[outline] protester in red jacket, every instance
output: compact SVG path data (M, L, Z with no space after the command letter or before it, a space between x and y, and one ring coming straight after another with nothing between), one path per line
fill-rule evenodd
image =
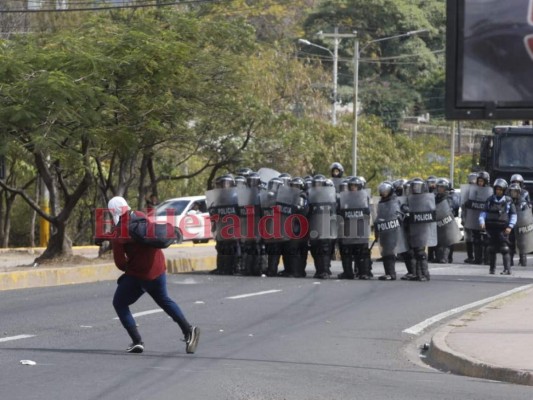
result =
M117 281L118 285L113 298L113 305L122 324L132 339L132 344L127 348L127 352L140 353L144 352L144 345L135 321L128 306L136 302L146 291L160 307L179 325L185 338L187 353L194 353L199 339L200 331L198 327L189 324L178 305L168 296L166 284L166 267L165 258L162 250L133 241L127 234L128 230L121 226L128 223L128 215L132 212L125 199L117 196L111 199L108 204L108 208L113 217L113 221L115 225L114 238L111 240L115 265L125 273ZM145 216L140 211L133 212L139 216Z

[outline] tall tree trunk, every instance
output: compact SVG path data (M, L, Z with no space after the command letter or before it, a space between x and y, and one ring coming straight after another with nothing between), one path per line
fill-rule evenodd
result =
M67 257L72 255L72 243L66 233L66 222L60 222L56 220L53 224L51 236L46 249L41 256L35 259L36 263L55 258L59 256L67 256Z

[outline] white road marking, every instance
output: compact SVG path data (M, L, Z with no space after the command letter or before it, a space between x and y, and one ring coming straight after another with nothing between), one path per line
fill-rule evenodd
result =
M0 338L0 342L6 342L15 340L24 339L28 338L35 337L35 335L26 335L22 334L24 335L19 335L10 337Z
M137 313L132 314L134 318L135 317L138 317L146 315L150 315L151 314L163 312L163 310L161 309L153 309L155 310L150 310ZM117 320L120 318L116 317L113 319Z
M252 293L239 295L235 296L228 297L225 299L240 299L250 297L257 296L261 295L275 293L283 291L281 290L270 290L266 291Z
M423 321L422 322L404 330L403 333L414 335L418 335L430 326L446 318L456 314L464 312L470 309L484 305L494 301L511 295L531 288L533 287L533 284L522 286L502 293L501 294L484 299L459 307L452 309L436 315Z

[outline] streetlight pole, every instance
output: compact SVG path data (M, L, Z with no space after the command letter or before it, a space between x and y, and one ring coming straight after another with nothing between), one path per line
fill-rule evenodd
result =
M358 146L357 142L358 136L358 97L359 75L359 40L356 36L354 38L354 89L353 111L354 117L353 127L352 144L352 176L357 176L357 150Z

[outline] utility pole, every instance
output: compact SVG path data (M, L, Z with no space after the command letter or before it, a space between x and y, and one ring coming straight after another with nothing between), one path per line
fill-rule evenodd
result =
M341 39L346 38L351 38L355 39L354 58L354 95L353 106L354 118L352 144L352 175L356 177L357 168L356 164L357 144L357 101L358 79L358 50L359 42L357 38L357 32L345 34L338 34L338 28L335 28L335 32L331 34L321 32L317 33L320 38L330 38L334 40L334 95L333 112L334 114L333 125L336 125L336 115L337 93L337 74L338 52L338 47Z

